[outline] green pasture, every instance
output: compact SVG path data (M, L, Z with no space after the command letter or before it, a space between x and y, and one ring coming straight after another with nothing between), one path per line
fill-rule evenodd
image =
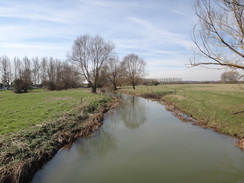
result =
M35 89L28 93L20 94L16 94L9 90L0 90L0 135L2 135L10 132L14 132L25 129L31 126L37 126L50 120L57 118L60 114L71 111L74 107L78 105L81 101L85 99L95 100L100 96L98 95L92 94L84 89L77 89L58 91L48 91L44 89Z

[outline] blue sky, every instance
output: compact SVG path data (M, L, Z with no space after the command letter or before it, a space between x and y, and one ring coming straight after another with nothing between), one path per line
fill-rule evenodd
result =
M94 35L98 34L103 37L106 41L112 41L116 46L116 52L121 59L126 55L130 53L137 54L147 62L147 67L148 77L153 78L176 77L180 77L184 80L218 80L222 71L213 70L199 67L193 68L186 68L185 64L189 62L194 46L191 40L191 33L193 25L198 21L192 9L195 0L91 0L0 0L0 55L6 55L11 58L15 56L22 57L24 56L33 57L53 56L54 58L65 59L67 54L71 49L73 42L78 36L86 34Z

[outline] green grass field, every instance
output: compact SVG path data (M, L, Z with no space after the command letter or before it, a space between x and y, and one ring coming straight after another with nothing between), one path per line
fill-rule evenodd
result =
M125 87L121 89L121 92L125 92L138 95L145 96L148 94L154 94L158 96L163 100L170 103L175 105L178 108L185 113L190 115L194 118L201 122L206 124L206 127L212 128L222 133L226 134L240 138L244 138L244 85L232 84L183 84L179 85L169 85L147 86L137 86L135 91L130 87Z
M5 90L0 90L0 135L2 135L11 132L16 132L27 128L34 125L45 123L49 120L55 119L62 113L71 111L77 104L81 102L81 98L84 98L92 100L96 100L99 96L86 91L86 89L77 89L58 91L49 91L42 89L36 89L24 94L15 94L11 91Z

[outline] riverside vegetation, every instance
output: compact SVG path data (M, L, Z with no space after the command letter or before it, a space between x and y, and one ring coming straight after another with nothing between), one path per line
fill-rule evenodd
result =
M36 171L42 167L44 163L51 159L60 148L71 144L76 138L84 136L90 136L102 123L103 115L112 105L111 99L101 95L89 93L86 89L76 89L61 91L48 91L41 89L37 89L25 94L14 94L10 91L6 90L0 90L0 122L1 120L0 129L0 182L27 182L31 180Z
M177 84L179 85L174 84L172 85L144 86L137 86L135 90L130 87L124 87L119 91L124 93L141 96L147 98L154 99L163 102L169 110L173 111L174 114L183 119L181 111L182 112L187 115L186 120L190 119L194 124L199 125L206 128L210 128L220 133L226 134L237 138L238 139L237 145L244 150L244 95L243 84Z

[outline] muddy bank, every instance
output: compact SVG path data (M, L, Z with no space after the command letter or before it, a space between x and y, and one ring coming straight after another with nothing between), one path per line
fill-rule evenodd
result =
M163 99L163 96L170 94L173 94L171 93L166 93L168 92L160 93L160 95L159 95L156 93L135 94L127 91L122 91L120 90L119 92L130 95L138 96L147 99L151 100L156 101L165 106L167 110L171 112L171 113L182 121L191 123L194 125L199 126L203 128L208 128L213 130L218 133L228 135L233 137L236 138L236 144L234 144L242 150L244 150L244 137L242 137L238 135L234 135L223 133L221 129L220 129L215 126L210 126L207 121L200 120L198 119L194 119L191 114L187 114L183 112L184 111L177 107L172 103L169 103L169 102Z
M24 131L19 134L10 135L8 138L1 139L0 148L1 148L0 157L0 183L23 183L30 182L37 171L57 153L60 148L69 148L76 139L82 137L88 137L92 135L94 131L98 129L102 125L104 114L110 109L116 106L119 102L115 99L111 101L102 99L94 104L82 104L74 111L60 116L56 121L39 126L27 131Z

